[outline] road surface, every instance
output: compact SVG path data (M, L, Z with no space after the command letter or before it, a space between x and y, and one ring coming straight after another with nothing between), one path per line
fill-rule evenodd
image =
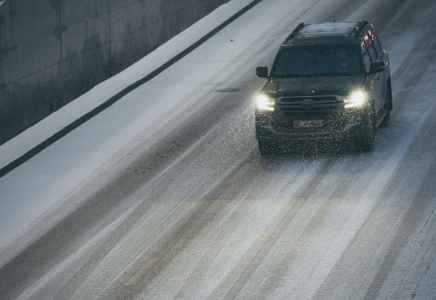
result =
M175 95L180 86L184 92L179 103L161 116L169 122L158 123L152 134L141 128L133 144L126 145L94 173L84 175L83 180L63 197L64 201L46 217L59 216L46 231L0 269L0 299L434 299L436 288L436 117L436 34L436 2L431 0L331 1L290 1L264 0L178 63L127 97L110 111L102 113L23 165L38 162L39 172L49 173L50 169L41 170L47 163L52 151L68 150L68 139L76 140L90 131L87 126L102 128L111 124L113 111L129 106L129 101L138 97ZM265 83L253 73L256 65L270 65L281 42L299 22L319 22L336 20L368 20L374 24L384 46L390 53L394 106L390 123L376 131L376 149L369 153L356 153L352 145L346 143L302 145L299 149L266 159L260 157L254 135L253 97ZM232 60L221 60L217 53L228 48L241 50ZM7 190L6 183L19 180L13 172L1 179L3 194L10 195L16 192ZM210 78L199 86L190 81L193 75ZM217 66L220 71L211 75L207 71ZM56 186L42 185L38 189L56 189ZM35 188L40 184L35 176Z

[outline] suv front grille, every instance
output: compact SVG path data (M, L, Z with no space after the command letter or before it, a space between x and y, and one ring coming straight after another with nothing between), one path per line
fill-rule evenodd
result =
M279 107L282 111L287 113L296 112L314 112L333 111L338 109L339 104L343 102L341 97L333 95L329 96L318 96L288 97L283 97L279 98L277 102Z
M348 117L339 111L329 111L331 112L311 113L304 113L292 114L286 115L284 114L277 116L270 120L269 126L273 128L275 132L280 133L313 133L330 132L343 130L347 123L348 123L349 117ZM322 127L306 128L299 128L295 127L295 121L309 121L311 120L318 121L322 121L324 125Z

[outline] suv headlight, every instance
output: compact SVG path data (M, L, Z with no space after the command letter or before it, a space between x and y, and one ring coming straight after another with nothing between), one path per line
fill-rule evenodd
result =
M362 91L356 91L352 93L348 96L349 97L344 98L345 108L362 107L366 103L368 96L366 92Z
M259 94L261 95L258 95L256 101L256 105L259 110L268 111L274 111L275 99L263 94Z

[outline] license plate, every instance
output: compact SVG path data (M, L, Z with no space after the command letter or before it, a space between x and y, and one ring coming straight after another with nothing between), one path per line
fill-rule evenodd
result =
M316 128L323 127L324 125L324 120L306 120L302 121L294 121L293 124L295 128Z

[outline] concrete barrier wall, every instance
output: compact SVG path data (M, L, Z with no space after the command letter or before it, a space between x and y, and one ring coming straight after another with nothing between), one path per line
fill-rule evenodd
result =
M0 7L0 145L87 91L97 84L124 69L200 19L228 0L6 0Z

